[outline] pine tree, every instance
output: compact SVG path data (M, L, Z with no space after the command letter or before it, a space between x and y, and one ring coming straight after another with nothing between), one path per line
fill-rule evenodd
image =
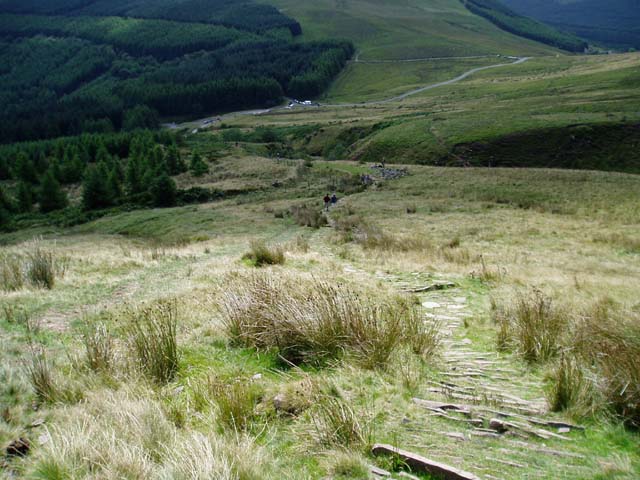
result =
M110 191L108 174L105 163L101 162L96 165L90 165L86 171L83 183L82 198L83 207L87 210L93 210L107 207L113 205L113 193Z
M102 162L106 164L111 161L111 156L108 151L105 145L101 142L98 146L95 157L95 162L98 163Z
M162 173L153 183L151 189L152 200L155 207L170 207L176 205L176 198L177 190L176 185L173 179L171 179L167 173Z
M9 167L9 163L4 155L0 155L0 180L6 180L11 178L11 172Z
M59 183L55 178L52 171L48 170L45 174L42 179L39 198L40 208L41 212L46 213L66 207L68 203L67 197L65 193L62 189Z
M60 162L57 158L53 158L50 163L49 167L57 181L61 183L64 183L64 177L61 166L60 167Z
M142 177L143 173L141 170L141 166L138 157L130 157L127 164L125 175L125 181L127 193L130 197L131 196L141 193L143 191L142 184Z
M14 206L10 198L1 185L0 186L0 210L4 210L8 212L12 212L14 210Z
M84 175L85 165L81 158L80 154L76 152L70 158L66 156L61 169L63 178L62 183L68 184L77 182L81 181Z
M121 172L119 172L118 166L114 166L109 175L107 183L108 189L111 195L113 205L119 203L123 196L123 191L121 179Z
M17 178L24 181L34 184L38 184L38 177L36 169L34 164L32 160L23 152L19 152L16 157L15 164L15 173Z
M18 211L22 213L26 213L31 212L33 205L33 200L34 200L32 188L28 183L22 181L18 183L17 198L17 205Z
M172 144L168 149L165 157L165 161L170 175L176 175L188 171L185 163L181 156L179 151L176 145Z
M0 229L4 229L10 225L12 220L12 213L13 207L12 203L6 194L2 186L0 184Z
M204 162L199 154L197 152L192 156L189 169L194 176L199 177L207 173L208 173L209 169L208 165Z

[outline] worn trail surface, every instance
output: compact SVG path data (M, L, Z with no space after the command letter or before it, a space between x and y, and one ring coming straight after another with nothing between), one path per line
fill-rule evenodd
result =
M426 321L439 323L441 335L441 357L433 374L416 380L420 387L412 400L415 409L396 419L396 424L402 433L397 439L397 448L408 450L446 464L469 471L483 479L542 478L585 478L592 473L591 459L581 454L574 442L584 434L582 427L568 423L549 411L545 400L542 378L513 356L498 353L487 341L471 339L468 324L479 321L479 301L483 295L451 284L447 279L420 272L396 275L381 272L371 273L349 263L343 263L343 273L356 279L373 276L404 292L412 292L433 286L432 290L415 293L420 299Z

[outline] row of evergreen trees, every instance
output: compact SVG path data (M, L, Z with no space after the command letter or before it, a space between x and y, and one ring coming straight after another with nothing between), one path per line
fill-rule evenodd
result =
M52 159L44 173L40 174L33 159L23 151L18 153L9 172L17 181L12 199L0 186L0 223L5 223L15 214L33 213L36 202L41 213L47 213L65 208L70 204L63 185L81 183L81 206L84 211L98 210L125 204L132 204L162 207L169 207L176 204L178 191L173 176L189 171L195 176L201 176L208 172L209 167L199 154L193 154L187 166L175 142L167 146L154 143L152 135L143 135L135 138L130 145L128 159L124 160L118 156L110 154L104 144L98 146L93 162L84 163L81 154L73 148L66 149L65 160Z

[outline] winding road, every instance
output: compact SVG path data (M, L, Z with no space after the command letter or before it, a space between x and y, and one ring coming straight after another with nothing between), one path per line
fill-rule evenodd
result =
M361 102L355 103L320 104L321 107L338 108L349 108L372 105L378 105L401 101L411 96L433 89L457 83L481 71L503 67L521 64L529 60L532 57L504 57L515 61L507 63L503 63L474 68L452 79L421 87L387 99ZM214 123L245 115L261 115L286 110L292 108L285 105L281 105L272 108L248 110L232 112L223 115L215 116L211 116L179 124L175 123L165 124L163 126L170 129L176 129L185 128L196 129L204 127ZM318 108L318 107L296 104L293 108L297 109L303 109ZM388 62L401 62L426 60L428 59L410 59L404 60L385 61Z

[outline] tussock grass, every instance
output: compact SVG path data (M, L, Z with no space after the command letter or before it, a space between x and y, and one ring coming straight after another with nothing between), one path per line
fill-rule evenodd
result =
M27 366L27 373L37 399L42 403L49 402L54 402L58 396L58 389L53 377L53 370L46 353L43 347L32 345L29 360Z
M319 364L348 355L354 357L366 368L384 367L392 353L401 345L408 344L418 353L426 355L432 353L437 343L437 332L425 325L417 307L401 297L374 298L343 284L334 284L298 276L277 276L264 273L231 278L221 296L221 309L224 326L233 343L263 350L276 349L281 356L289 362L296 364L306 363Z
M56 269L54 257L52 252L43 249L36 245L33 250L27 255L26 275L30 283L34 286L42 288L51 289L54 287L56 275Z
M602 400L598 394L595 375L570 352L563 353L549 374L550 385L546 395L552 411L566 411L576 418L582 418L594 415L603 407Z
M263 448L256 444L252 437L240 435L233 437L218 437L197 432L191 432L177 439L178 441L167 450L163 468L159 478L166 479L188 480L192 479L241 480L267 479L272 478L269 472L269 460Z
M302 253L306 253L309 251L310 247L309 241L304 237L300 235L298 235L293 242L293 247L298 251Z
M270 478L268 460L263 449L250 437L243 435L224 436L177 429L166 417L153 391L139 386L131 385L117 391L101 390L90 393L85 402L59 412L57 421L48 428L51 439L36 452L28 474L29 478L122 478L247 480L261 478Z
M365 447L373 443L373 424L370 418L362 412L356 411L337 389L333 388L331 391L319 397L315 408L309 411L312 427L310 433L314 441L319 445L326 448L336 447L354 449Z
M557 358L548 375L549 385L547 397L552 410L568 412L578 418L610 413L615 415L626 423L635 427L640 426L640 315L608 300L600 301L587 308L580 308L574 305L556 305L540 291L534 289L530 294L519 295L514 303L506 306L493 304L493 317L498 327L498 348L503 349L513 349L529 363L539 363Z
M214 379L209 379L209 393L216 404L218 408L218 421L224 426L237 432L246 430L250 427L255 415L255 408L260 399L262 394L256 385L251 383L249 379L244 378L240 378L230 382L224 382Z
M13 291L18 290L24 286L24 279L22 261L18 256L9 254L4 254L0 256L0 288L5 291Z
M333 461L330 470L334 478L340 479L344 478L353 479L368 480L370 477L370 469L361 457L356 454L343 451L339 451L332 453L331 457Z
M492 312L493 319L499 329L497 341L498 348L502 350L514 349L524 360L530 363L543 362L557 355L563 344L565 334L569 323L567 313L561 308L556 306L551 299L539 290L533 290L532 292L518 295L514 303L506 306L494 304Z
M109 372L115 363L114 354L114 340L106 324L101 321L92 320L85 318L82 337L85 350L85 356L86 364L92 371L99 372Z
M250 251L243 255L242 259L249 261L253 266L260 267L267 265L280 265L285 263L285 256L283 248L280 246L269 246L260 241L253 241L250 246Z
M293 205L289 211L296 224L300 226L304 226L314 228L319 228L327 225L328 221L326 215L322 211L317 208L307 204Z
M586 367L592 367L598 378L597 385L599 394L603 396L608 409L634 427L640 427L640 316L637 312L626 310L618 305L602 300L583 313L574 323L573 333L571 342L574 347L577 361Z
M130 339L133 356L137 366L148 376L155 381L162 384L170 381L174 378L178 368L179 357L177 338L178 309L176 300L164 300L145 307L127 309L121 314L126 325L127 333Z
M36 288L53 289L57 277L64 277L68 268L69 258L55 256L53 252L40 246L39 242L35 241L29 243L23 252L17 253L6 253L0 255L0 289L7 291L13 291L21 289L27 283Z
M380 227L366 220L358 215L344 211L340 214L337 214L334 223L334 227L340 236L340 241L345 242L354 242L366 249L393 252L424 251L432 250L433 246L429 240L425 237L416 235L403 237L387 233Z

